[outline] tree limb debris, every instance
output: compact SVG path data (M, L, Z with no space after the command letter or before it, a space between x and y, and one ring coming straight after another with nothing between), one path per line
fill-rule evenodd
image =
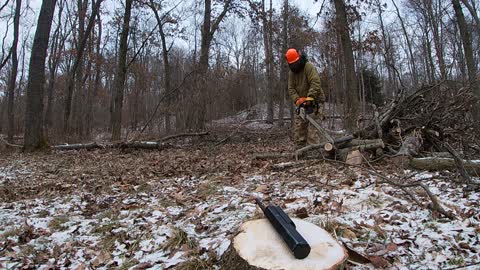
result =
M410 197L417 205L421 207L425 207L413 192L408 188L417 187L421 187L425 191L432 202L428 207L433 211L435 211L451 219L456 219L453 213L446 211L441 205L436 197L429 189L426 185L419 180L409 183L406 181L416 175L416 173L407 175L401 178L390 178L379 173L375 170L366 168L363 166L353 164L349 164L341 161L334 160L330 160L326 159L325 161L344 165L359 168L368 172L376 176L381 179L378 183L386 183L392 186L397 187ZM424 178L420 180L425 180Z
M0 142L10 147L20 148L24 147L22 145L12 144L8 142L1 136L0 137Z

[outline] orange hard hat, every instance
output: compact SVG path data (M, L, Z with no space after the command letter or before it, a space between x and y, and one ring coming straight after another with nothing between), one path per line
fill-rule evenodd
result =
M288 63L291 64L299 60L300 56L297 50L293 48L291 48L287 50L286 54L286 58Z

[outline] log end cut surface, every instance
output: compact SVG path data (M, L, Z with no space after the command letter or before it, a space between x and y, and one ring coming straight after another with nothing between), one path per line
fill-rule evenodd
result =
M308 257L302 260L296 259L281 238L276 232L267 219L260 219L246 222L241 226L239 234L234 238L233 243L235 251L238 255L250 265L262 269L305 270L337 269L346 259L347 254L344 248L327 232L321 228L311 223L298 219L292 219L296 225L298 231L307 241L311 247L311 251Z

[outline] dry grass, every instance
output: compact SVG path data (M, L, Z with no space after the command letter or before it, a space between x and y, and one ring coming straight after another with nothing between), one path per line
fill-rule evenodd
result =
M215 269L211 260L204 260L198 257L194 257L194 258L176 267L176 269L181 270L211 270Z
M187 245L188 248L192 250L198 247L198 243L195 239L188 237L188 234L184 231L176 227L173 231L172 235L164 245L164 248L168 250L175 250L180 248L184 245Z
M48 227L49 229L53 231L58 231L63 230L67 227L63 225L70 220L65 216L57 216L59 217L55 217L49 222Z

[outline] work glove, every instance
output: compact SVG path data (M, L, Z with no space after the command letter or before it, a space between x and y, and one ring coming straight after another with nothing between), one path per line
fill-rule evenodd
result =
M315 104L315 99L312 97L307 97L304 102L305 104L305 106L311 106Z
M297 107L304 103L306 101L307 97L299 97L295 102L295 103Z

